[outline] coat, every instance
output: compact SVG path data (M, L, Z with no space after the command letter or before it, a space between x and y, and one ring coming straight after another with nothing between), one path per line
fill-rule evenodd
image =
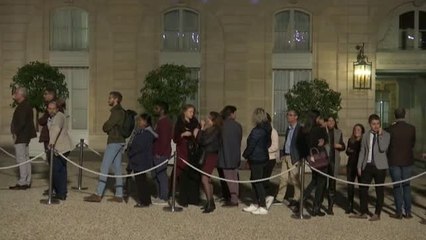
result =
M73 147L72 141L68 132L68 125L66 117L63 113L58 111L55 116L49 119L48 125L49 141L49 145L54 145L56 150L60 153L65 153L70 151L74 148Z
M24 100L23 102L19 103L15 109L12 120L11 125L11 133L16 137L14 144L23 144L21 143L29 144L31 139L37 137L37 135L34 122L33 109L28 101Z
M270 124L265 122L266 123L259 124L254 128L252 130L250 134L247 139L247 147L243 153L243 157L247 159L251 163L260 163L265 162L269 160L269 152L268 150L271 145L271 136L272 128Z
M114 143L125 143L125 140L120 131L121 126L124 122L125 115L125 111L120 104L117 105L111 108L110 112L111 112L109 119L104 123L103 127L103 131L108 134L107 144Z
M197 137L197 141L198 143L202 148L205 153L218 153L220 145L220 128L218 127L211 127L211 129L204 130L199 133Z
M241 161L241 151L242 131L242 127L239 123L232 119L226 119L223 124L221 134L221 145L219 150L218 159L218 167L224 169L235 169L239 168Z
M339 171L340 167L340 163L341 159L340 152L345 150L346 148L345 144L343 140L342 131L339 129L333 129L328 132L333 134L334 144L337 144L335 143L342 145L342 148L338 149L334 148L335 147L331 145L332 144L330 141L329 146L330 144L330 154L329 153L330 158L334 156L334 159L330 159L330 164L333 164L334 162L334 176L338 176ZM331 152L331 151L335 151L333 152Z
M390 142L387 154L388 158L388 162L390 166L409 166L414 164L414 158L413 149L415 145L416 139L416 128L412 125L402 120L399 120L385 130L390 133Z
M390 134L384 130L381 135L378 135L376 144L374 144L374 150L373 148L374 158L374 162L377 169L381 170L388 169L387 151L390 143ZM369 131L363 135L361 143L361 148L359 156L357 168L363 170L364 170L367 164L369 152L369 148L370 142L371 132Z
M151 127L145 129L141 129L137 131L129 148L127 152L129 160L129 165L130 169L136 172L144 171L152 167L154 162L153 145L154 141L158 135L153 131Z

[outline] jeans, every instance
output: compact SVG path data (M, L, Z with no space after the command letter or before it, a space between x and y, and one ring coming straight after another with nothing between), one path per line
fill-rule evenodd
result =
M19 171L20 175L17 184L22 186L25 185L31 185L31 163L28 163L23 165L19 166ZM16 161L17 163L21 163L29 160L29 149L28 144L24 143L14 144L15 149Z
M406 182L398 184L393 186L393 192L396 208L396 214L402 214L402 208L403 206L406 214L411 214L411 191L410 182ZM405 167L397 166L391 166L389 167L391 178L393 182L407 179L411 177L412 169L412 165L408 166L403 166Z
M121 175L121 168L123 144L121 143L110 143L106 147L102 162L100 171L104 174L108 174L110 166L112 166L115 175ZM97 195L103 196L104 191L106 186L107 178L103 176L100 176L98 185L97 190ZM116 190L115 194L118 198L123 196L123 183L122 178L116 178L116 186L115 184Z
M256 198L254 202L258 204L261 207L266 207L266 203L265 198L266 198L266 194L264 186L264 182L256 182L251 184L255 192ZM266 163L254 164L250 164L251 175L250 180L255 180L260 179L263 177L263 173L264 169Z
M63 157L59 155L55 155L53 161L53 171L52 175L53 179L53 189L55 192L57 196L65 197L67 193L67 162ZM69 152L62 154L67 157L69 154Z
M166 201L168 200L168 195L169 191L168 186L167 165L168 164L163 164L162 166L158 168L153 172L152 173L152 177L155 179L157 192L159 198ZM156 166L162 163L169 158L166 156L156 156L154 159L154 166Z

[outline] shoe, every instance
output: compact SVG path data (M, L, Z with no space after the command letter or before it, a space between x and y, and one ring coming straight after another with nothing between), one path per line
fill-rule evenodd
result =
M409 213L403 216L403 217L407 219L412 219L413 217L411 213Z
M42 195L44 196L48 196L49 194L49 189L48 189L44 191ZM52 195L55 195L55 191L52 191Z
M53 195L52 198L55 199L61 200L64 201L66 200L66 196L62 195Z
M375 214L368 220L371 221L379 221L380 220L380 216L376 214Z
M349 216L349 218L360 219L368 219L368 218L367 214L355 214L357 215L353 215Z
M294 207L298 205L298 201L292 200L290 200L288 206L290 207Z
M274 197L272 196L267 196L265 200L266 202L266 209L269 210L274 201Z
M206 202L208 202L203 212L201 213L209 213L213 212L216 208L215 203L213 199L210 200Z
M111 202L122 203L123 201L123 197L119 197L115 196L110 198L106 201Z
M321 217L325 216L325 213L321 211L320 207L314 207L312 211L312 216L315 216L313 217L317 216Z
M353 201L349 200L347 209L345 210L345 214L348 214L355 213L353 209Z
M227 208L238 207L238 203L229 202L225 202L222 206L222 207Z
M334 212L332 208L330 209L329 207L326 212L328 216L329 215L334 215Z
M12 190L25 190L31 187L28 185L20 185L16 184L15 186L10 186L9 189Z
M168 201L160 199L155 199L156 200L152 201L152 204L155 205L162 206L166 206L168 205Z
M275 198L272 203L272 205L282 205L283 203L283 202L278 200L278 199Z
M399 213L400 214L396 213L398 214L390 214L390 216L389 214L390 218L399 219L399 220L403 219L403 215Z
M134 208L145 208L149 207L149 205L143 204L137 203L139 204L134 205Z
M89 202L101 202L102 198L102 197L95 194L92 194L92 195L85 197L84 196L84 201Z
M266 215L268 214L268 210L263 207L260 207L250 213L254 214L252 215Z
M249 212L250 213L258 209L259 208L255 205L251 204L251 205L245 208L243 208L244 213L245 212Z

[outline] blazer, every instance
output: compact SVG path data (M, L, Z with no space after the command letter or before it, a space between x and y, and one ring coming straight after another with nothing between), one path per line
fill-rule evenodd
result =
M387 155L388 157L388 162L390 166L408 166L414 164L414 158L413 149L415 145L416 137L416 130L413 125L409 124L402 120L401 119L386 129L390 135L390 143Z
M241 152L242 130L242 126L236 121L232 119L226 119L223 124L221 134L221 145L219 150L218 159L218 167L225 169L235 169L239 168L241 161Z
M390 134L383 130L382 134L378 135L376 145L375 143L373 151L375 158L374 162L377 168L381 170L390 168L388 166L387 152L390 142ZM361 142L361 147L358 162L357 168L364 170L367 164L369 152L370 138L370 131L367 131L363 136Z
M61 112L58 111L54 117L50 118L50 122L48 124L49 136L50 140L49 141L49 145L54 145L56 150L61 153L65 153L70 151L73 149L73 145L70 137L68 131L68 126L67 121L65 115Z
M300 154L299 149L297 145L297 138L299 137L301 128L300 123L297 123L294 130L291 143L290 146L290 156L292 164L294 164L300 160ZM289 128L287 128L285 136L286 136L284 143L283 150L284 154L285 152L285 146L287 141L287 137L289 134Z
M15 144L23 144L21 143L29 144L31 139L37 137L35 126L34 122L33 109L28 101L24 99L24 101L18 104L14 111L11 126L11 132L15 137Z

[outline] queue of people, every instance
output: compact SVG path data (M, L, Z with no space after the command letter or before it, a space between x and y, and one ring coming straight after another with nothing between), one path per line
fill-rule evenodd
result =
M270 177L277 162L281 162L281 171L293 170L281 176L277 192L269 181L252 182L254 202L242 210L257 215L266 215L272 205L287 204L295 213L299 212L300 201L306 201L314 191L313 207L310 212L312 216L333 215L336 195L336 181L323 175L322 173L335 177L339 176L341 153L346 150L348 158L346 172L348 181L369 184L373 181L377 184L384 183L388 169L393 182L408 179L411 175L414 162L413 150L415 143L415 127L405 121L405 110L401 108L395 111L396 122L386 129L382 129L380 116L371 114L368 120L370 128L367 132L362 124L356 124L347 143L343 142L343 134L333 116L325 117L317 111L310 111L304 123L299 122L299 114L294 110L287 110L287 128L282 149L279 149L279 138L277 130L273 128L271 116L262 108L256 108L252 115L253 128L248 136L245 150L241 155L242 127L236 120L236 106L225 106L221 112L210 112L205 120L199 121L195 116L196 110L193 105L185 105L174 125L168 115L168 105L164 102L158 102L154 108L155 116L144 113L137 116L135 129L126 146L126 138L122 133L121 126L125 120L125 111L121 105L123 97L119 92L114 91L109 94L108 104L111 108L111 114L103 126L103 130L108 136L107 144L101 166L101 173L108 174L111 167L116 175L121 175L122 156L125 151L129 161L127 172L136 174L135 181L137 188L137 208L147 207L152 204L167 205L171 193L170 182L167 172L167 165L160 166L151 173L156 185L156 194L149 192L146 173L138 174L162 163L172 156L171 141L176 142L176 154L177 168L170 179L176 179L178 202L181 206L200 205L200 188L204 192L206 200L202 208L203 213L212 213L216 208L213 193L212 179L207 175L203 175L188 166L185 161L211 175L216 168L220 177L238 181L241 156L247 160L251 175L250 180L257 180ZM67 200L67 162L60 154L67 156L72 149L65 113L65 103L56 97L55 89L46 89L44 93L46 111L38 121L42 128L39 141L43 143L46 151L55 149L53 165L53 187L54 197L61 200ZM11 131L15 141L16 161L20 163L29 160L28 147L29 141L36 136L32 110L27 99L27 92L25 88L17 88L13 96L17 105L12 120ZM380 220L384 199L384 186L375 186L377 199L375 213L368 212L368 186L359 186L360 210L356 215L354 204L355 186L348 183L345 211L350 217L375 221ZM313 149L326 154L329 165L312 172L312 180L305 190L300 186L299 162L313 159ZM397 219L411 218L411 191L409 181L402 184L395 184L393 191L397 211L390 216ZM239 184L234 182L221 181L223 207L239 207ZM20 166L20 176L16 185L9 188L12 190L24 190L31 187L31 163ZM89 202L101 202L104 194L107 178L100 175L96 192L83 200ZM123 203L124 187L123 178L116 177L115 182L115 195L107 201ZM286 198L287 186L293 184L294 190L293 198ZM327 194L328 204L324 214L323 199ZM304 190L304 199L299 198ZM158 120L153 123L153 116Z

